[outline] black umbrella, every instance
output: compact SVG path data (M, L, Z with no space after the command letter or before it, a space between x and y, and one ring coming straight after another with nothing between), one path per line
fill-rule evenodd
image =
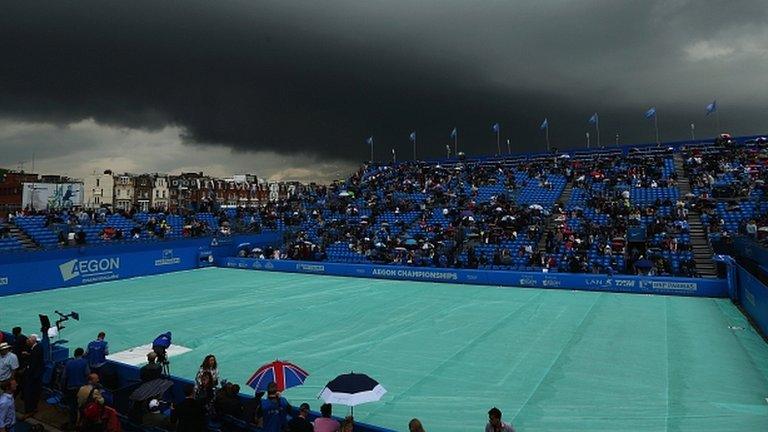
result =
M129 399L133 401L142 401L155 398L160 397L169 389L173 386L173 382L169 379L158 378L144 383L131 393Z

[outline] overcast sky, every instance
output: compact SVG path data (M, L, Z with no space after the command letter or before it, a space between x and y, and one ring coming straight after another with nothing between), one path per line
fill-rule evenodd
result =
M110 2L81 0L76 2L2 2L0 31L0 166L16 168L21 160L29 170L33 152L37 171L81 176L95 170L178 172L182 170L202 170L218 175L247 172L280 179L325 180L345 176L370 154L364 138L374 135L376 158L387 158L394 147L402 158L412 156L408 133L416 130L420 156L442 156L451 128L459 127L459 149L471 154L491 154L497 146L489 125L500 122L502 138L511 138L513 150L544 149L544 139L538 124L549 117L551 142L562 149L583 145L591 113L599 112L602 143L613 143L618 132L623 143L652 141L654 125L641 114L652 105L658 109L662 140L690 137L690 123L695 122L698 137L715 134L715 117L704 117L706 104L717 98L721 125L736 135L768 131L768 8L764 0L661 0L655 1L585 0L487 1L419 0L142 1Z

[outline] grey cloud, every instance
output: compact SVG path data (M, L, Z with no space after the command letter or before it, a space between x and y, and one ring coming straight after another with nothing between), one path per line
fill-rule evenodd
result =
M177 127L187 143L252 152L265 152L302 157L308 163L315 159L357 161L369 155L362 139L375 134L378 157L385 158L391 147L409 156L408 131L417 129L421 155L441 155L451 127L458 126L465 151L488 154L496 149L488 126L498 120L520 151L544 146L538 125L543 117L549 116L553 142L563 148L582 144L588 115L599 110L606 140L619 130L625 143L648 141L652 135L641 113L650 105L658 106L664 139L687 137L690 121L700 123L701 133L715 133L711 120L703 118L703 106L718 96L723 124L736 133L761 133L761 119L767 114L764 72L768 58L760 49L768 40L768 34L762 29L768 10L760 0L578 1L496 2L478 1L233 1L169 3L147 2L8 3L0 19L0 115L14 120L65 124L91 118L102 125L154 131ZM18 145L2 140L0 148Z

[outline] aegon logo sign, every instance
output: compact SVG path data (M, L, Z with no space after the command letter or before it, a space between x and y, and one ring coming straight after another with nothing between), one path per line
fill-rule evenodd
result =
M78 277L82 277L82 282L90 282L116 279L120 276L114 272L120 269L120 258L116 257L106 258L86 260L80 260L74 259L59 265L60 272L64 281L68 281Z

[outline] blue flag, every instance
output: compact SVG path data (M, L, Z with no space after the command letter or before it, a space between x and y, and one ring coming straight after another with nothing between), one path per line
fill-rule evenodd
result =
M548 129L548 120L546 117L541 124L540 126L540 130L543 130Z
M654 107L649 108L644 114L645 118L650 119L655 117L656 115L656 108Z
M411 132L409 136L409 140L412 142L415 142L416 140L416 132L414 131L415 132Z
M595 125L599 122L599 118L597 113L595 113L588 119L589 124Z
M369 145L372 145L374 140L372 135L371 137L370 137L366 139L366 143Z
M716 100L714 100L714 101L707 105L706 108L706 115L708 115L716 111L717 111L717 107Z
M454 127L450 134L450 138L453 139L455 139L457 136L457 129L458 128Z
M499 133L500 131L500 127L499 123L494 123L492 126L492 131L496 133Z

